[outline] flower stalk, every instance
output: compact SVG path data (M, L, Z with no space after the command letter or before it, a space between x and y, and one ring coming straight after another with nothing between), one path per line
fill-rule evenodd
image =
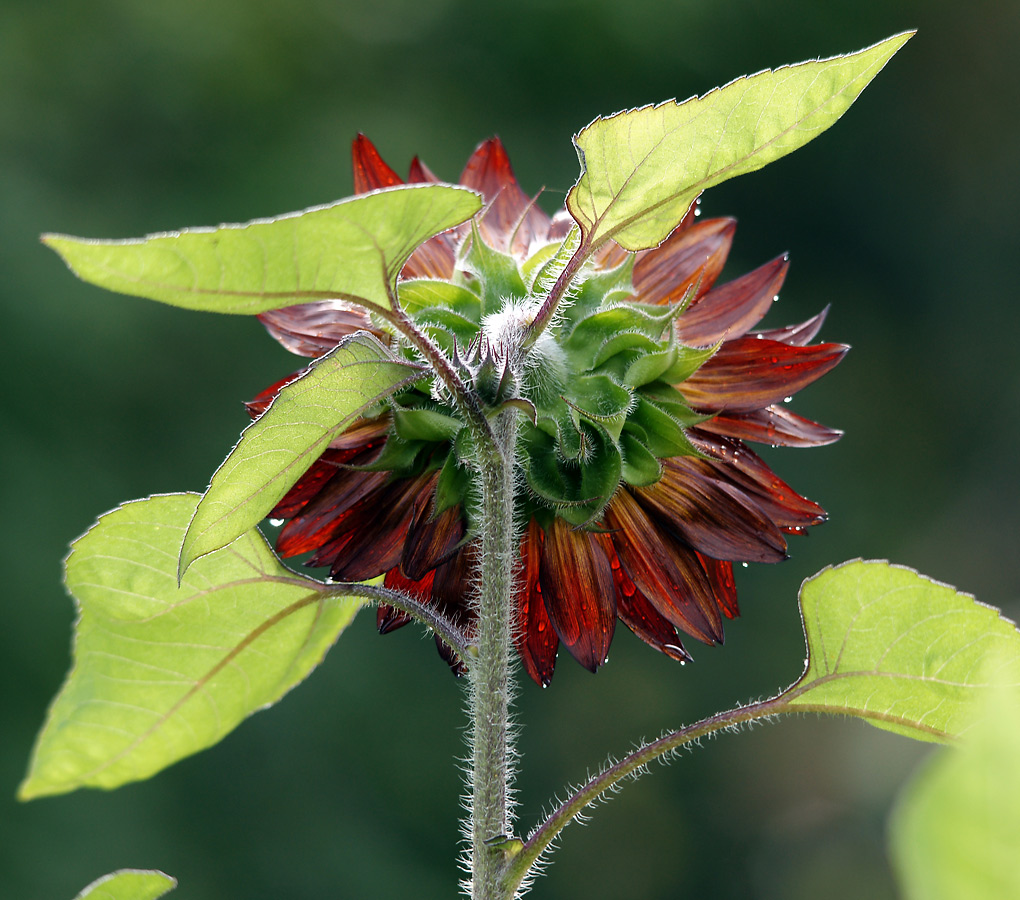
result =
M470 814L471 894L473 900L496 900L502 896L504 853L492 840L511 832L510 802L513 754L509 714L512 686L510 677L512 596L516 563L514 513L514 464L516 437L516 412L510 408L494 422L493 440L480 440L479 467L481 494L478 515L480 534L477 609L477 655L469 669L471 724Z

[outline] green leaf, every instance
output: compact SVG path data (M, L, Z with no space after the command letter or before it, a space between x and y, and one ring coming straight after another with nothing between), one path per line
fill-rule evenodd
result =
M48 713L18 797L25 799L62 793L84 786L109 788L148 777L183 757L215 744L252 713L273 703L307 676L353 618L360 601L331 595L326 586L284 568L256 529L246 533L229 546L194 563L178 589L177 552L199 499L195 493L157 496L126 504L101 517L96 525L74 543L66 564L66 584L78 607L72 670Z
M996 900L1020 897L1020 708L1017 696L995 692L985 720L970 730L958 747L946 748L931 757L903 793L890 823L890 852L907 900Z
M567 209L582 228L584 242L593 248L610 238L633 252L657 246L679 223L695 198L705 189L733 177L756 170L802 146L834 123L913 33L903 33L853 54L787 66L736 80L699 98L644 107L595 120L574 138L583 174L567 196Z
M339 299L387 312L394 310L397 276L414 249L429 238L469 219L481 206L480 196L466 189L445 185L398 186L275 218L153 235L133 240L93 240L50 234L42 237L81 279L108 289L190 309L236 314L251 314L316 300Z
M336 348L311 364L304 375L284 387L265 413L245 429L237 446L216 471L188 529L180 553L181 573L200 557L224 546L259 523L321 454L323 450L363 412L382 399L421 378L421 367L396 357L370 333L359 332L343 339Z
M136 870L124 869L101 877L89 885L76 896L75 900L145 900L154 900L173 890L177 885L177 880L156 870Z
M999 611L909 569L884 562L853 561L825 570L803 583L800 604L809 656L805 674L785 693L790 707L860 717L877 726L921 740L941 742L958 736L971 724L990 683L1004 678L1008 685L1020 687L1020 634L1013 623L1001 617Z

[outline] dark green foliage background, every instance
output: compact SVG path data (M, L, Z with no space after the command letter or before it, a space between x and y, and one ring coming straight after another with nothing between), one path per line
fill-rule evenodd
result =
M790 250L794 264L772 324L798 321L833 303L823 337L855 346L843 366L798 398L794 409L848 431L835 447L769 454L780 473L831 510L832 522L794 544L791 562L739 571L744 617L731 625L725 649L694 648L696 663L681 670L620 630L609 665L593 678L565 658L550 690L521 685L522 823L529 828L553 793L638 739L777 689L799 675L802 646L794 598L801 580L826 564L857 556L891 557L1017 614L1020 586L1017 445L1020 438L1016 147L1020 144L1020 6L1008 0L856 2L588 0L483 5L469 0L251 2L247 0L90 1L0 3L0 241L3 247L2 554L0 895L68 899L98 874L123 866L160 867L180 878L182 900L348 897L453 897L463 721L461 688L411 628L382 640L364 614L309 683L214 748L144 784L18 805L11 799L45 708L66 671L72 609L58 582L66 544L117 502L157 492L202 488L247 421L240 402L295 367L254 320L195 314L104 293L76 282L35 238L43 230L112 237L268 215L335 199L351 192L347 143L361 129L402 169L417 151L436 172L454 178L476 142L497 131L508 145L522 184L557 205L577 174L569 136L599 113L695 93L767 66L859 48L909 26L921 31L833 131L790 158L710 192L704 212L740 217L730 275ZM893 898L895 891L882 848L884 819L896 789L924 749L857 723L800 720L719 741L629 788L582 829L571 827L535 897Z

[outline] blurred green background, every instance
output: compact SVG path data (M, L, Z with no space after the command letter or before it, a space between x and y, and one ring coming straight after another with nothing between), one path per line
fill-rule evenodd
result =
M44 229L108 238L269 215L335 199L350 193L349 140L361 129L399 170L418 152L436 172L454 179L476 142L499 132L525 188L556 205L577 175L570 135L600 113L695 93L764 67L856 49L908 27L921 30L831 133L767 169L709 192L704 214L740 217L730 276L789 250L793 267L770 324L797 322L833 304L823 336L855 347L838 370L799 396L794 409L848 432L834 447L768 454L779 472L829 510L833 521L794 543L789 563L738 571L744 617L730 626L725 649L694 648L696 663L681 670L620 629L609 664L594 678L564 657L550 690L521 685L521 827L530 828L555 792L636 740L776 690L799 675L803 650L794 596L802 579L827 564L858 556L892 558L1019 614L1017 441L1020 437L1018 190L1020 5L1013 0L873 0L575 0L484 5L470 0L170 0L0 1L0 230L3 309L3 605L0 650L3 725L0 749L0 895L12 898L70 898L91 879L120 866L159 867L179 877L181 900L454 897L463 691L412 628L382 639L364 614L307 684L212 749L143 784L16 805L12 797L43 714L67 667L72 608L58 581L66 545L117 502L157 492L201 489L248 419L239 403L295 366L254 320L190 313L111 294L78 283L36 239ZM588 828L570 828L534 898L893 898L896 894L883 849L885 818L897 788L927 749L854 722L801 719L719 740L650 775L598 810Z

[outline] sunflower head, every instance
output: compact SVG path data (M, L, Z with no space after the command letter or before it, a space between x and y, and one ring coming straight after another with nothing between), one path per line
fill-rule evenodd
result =
M696 203L659 248L632 253L608 241L577 273L567 270L581 235L565 210L550 217L520 188L500 140L491 138L474 151L459 181L482 194L486 205L472 221L428 240L413 253L400 274L399 299L403 312L440 348L490 416L511 405L520 411L518 514L523 525L516 605L516 644L523 664L535 682L549 684L560 643L592 672L605 662L617 618L649 644L677 660L689 659L680 631L708 643L723 642L722 618L738 614L732 563L785 559L787 536L825 520L822 508L792 490L746 444L810 446L832 442L840 434L789 412L785 401L840 362L846 346L813 343L825 313L794 327L752 332L779 292L789 263L784 255L726 284L717 285L736 227L731 218L700 220ZM280 502L273 515L287 521L277 541L282 556L311 552L310 565L329 565L332 577L358 581L385 574L386 585L411 592L471 629L475 450L470 431L437 382L421 381L380 404L337 440ZM410 356L386 323L339 301L323 301L262 313L261 320L285 347L305 356L321 356L346 334L366 328ZM362 135L353 144L355 188L360 193L404 183ZM536 341L527 339L545 296L566 278L565 300ZM384 633L407 622L405 615L383 607L377 622ZM248 404L254 416L264 409L286 379ZM415 158L408 182L439 180Z

